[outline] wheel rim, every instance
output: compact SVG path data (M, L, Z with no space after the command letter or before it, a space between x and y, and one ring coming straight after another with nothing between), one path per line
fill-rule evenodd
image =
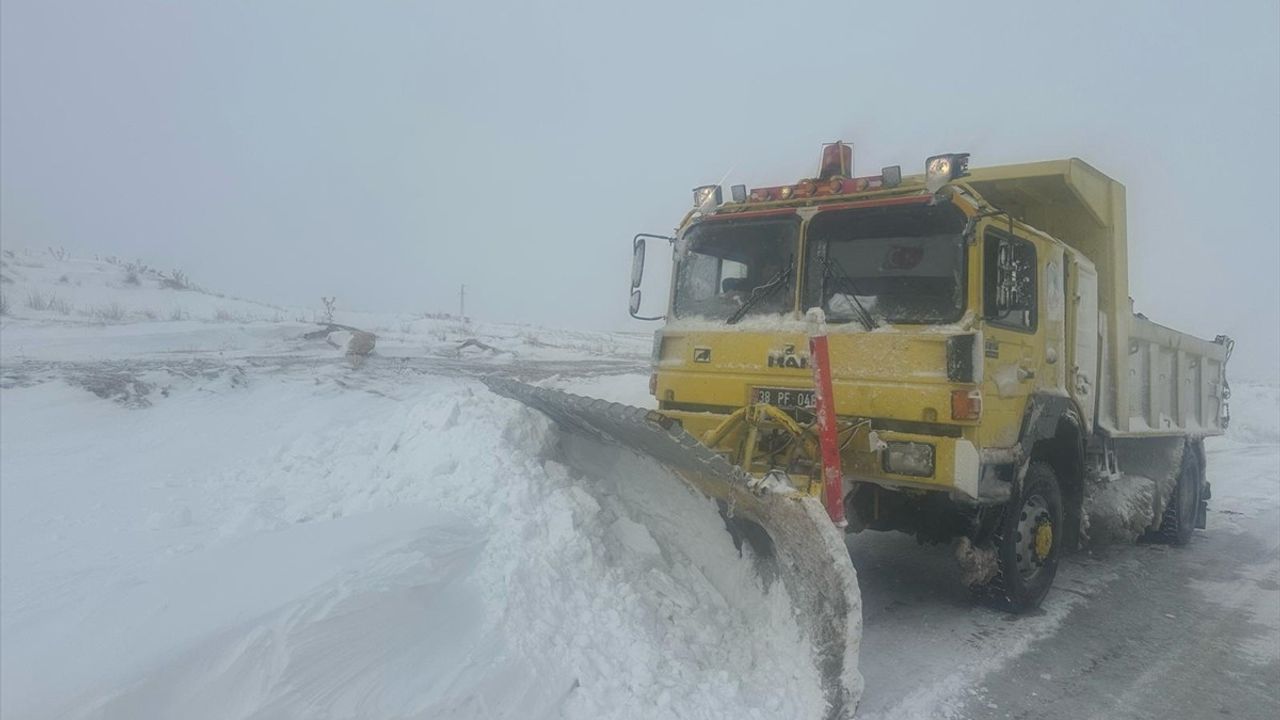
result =
M1054 527L1048 503L1042 495L1034 494L1027 497L1023 502L1014 535L1014 546L1016 566L1019 574L1024 581L1032 580L1041 573L1045 564L1052 555L1056 540Z

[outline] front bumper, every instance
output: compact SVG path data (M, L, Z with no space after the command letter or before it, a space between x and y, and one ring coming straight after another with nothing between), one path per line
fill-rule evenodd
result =
M943 492L958 496L961 501L979 502L982 467L979 451L972 442L965 438L884 430L873 430L863 427L847 444L841 456L846 482L870 483L892 489ZM923 443L933 447L933 472L928 476L905 475L886 471L883 457L886 444L897 442ZM729 416L720 413L661 410L662 415L678 420L693 437L703 439Z

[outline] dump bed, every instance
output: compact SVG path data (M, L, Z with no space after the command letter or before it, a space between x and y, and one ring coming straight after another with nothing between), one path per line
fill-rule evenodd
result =
M1089 258L1097 268L1100 353L1097 426L1102 432L1116 436L1185 434L1220 435L1224 425L1226 342L1209 342L1157 324L1133 313L1128 290L1125 187L1078 158L974 169L963 181L990 203L1020 220L1047 233Z
M1223 432L1226 347L1221 343L1205 341L1173 330L1137 315L1131 321L1128 351L1128 427L1124 430L1129 434L1149 434L1184 433L1195 435L1215 435Z

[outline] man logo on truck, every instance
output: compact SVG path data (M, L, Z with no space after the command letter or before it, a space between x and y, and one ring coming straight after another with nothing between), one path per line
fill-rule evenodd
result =
M788 344L782 349L769 352L767 359L767 367L775 368L805 369L809 367L809 359L807 355L798 355L796 354L794 345Z

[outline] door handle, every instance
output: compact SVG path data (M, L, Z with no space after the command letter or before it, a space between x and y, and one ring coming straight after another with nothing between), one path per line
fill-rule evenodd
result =
M1024 382L1035 378L1036 374L1034 368L1020 367L1017 370L1018 380Z

